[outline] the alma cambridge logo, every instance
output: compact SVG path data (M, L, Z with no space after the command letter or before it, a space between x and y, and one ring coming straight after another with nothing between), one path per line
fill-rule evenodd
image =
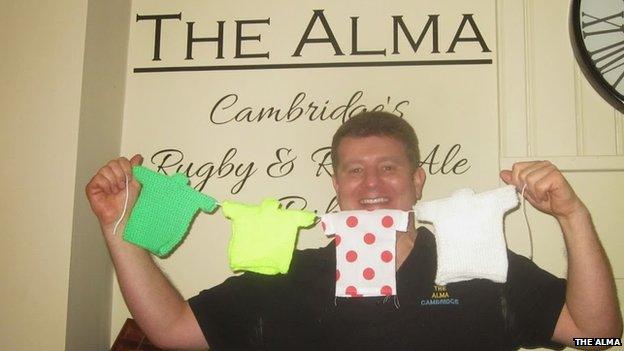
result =
M282 63L260 63L248 64L245 59L256 58L272 59L272 53L262 46L262 34L270 30L271 18L249 19L234 19L235 29L230 32L225 30L231 26L223 19L209 26L201 22L202 32L211 27L216 34L201 37L196 34L196 20L181 13L167 14L136 14L136 25L153 26L153 52L145 52L144 56L150 67L136 67L134 73L186 71L242 70L273 69L306 69L336 67L422 66L427 65L475 65L492 64L489 46L480 29L474 14L468 13L455 18L441 18L441 14L426 14L419 17L419 21L406 20L403 15L395 15L388 17L388 25L392 27L392 34L386 47L371 48L365 37L359 34L358 30L366 25L366 21L357 16L352 16L345 20L350 21L351 31L349 38L338 38L327 17L324 9L315 9L307 24L302 23L300 28L292 27L293 32L301 31L299 39L290 46L285 41L284 45L289 50L290 62ZM172 53L168 51L166 56L161 49L168 44L163 40L165 30L171 29L173 25L185 27L185 52ZM214 57L196 57L193 52L199 45L210 46L214 53ZM312 49L318 57L319 52L327 54L327 59L320 62L301 62ZM455 34L450 41L444 42L440 37L440 29L442 25L451 26ZM179 58L183 57L188 64L183 66L173 66L166 64L170 54ZM479 53L481 57L457 58L456 54L463 50ZM417 54L427 52L427 59L396 60L397 56L414 58ZM227 58L240 60L241 64L222 65L219 61ZM226 57L224 50L225 45L235 48L234 53L231 57ZM205 65L208 59L210 65ZM335 60L338 56L343 59Z

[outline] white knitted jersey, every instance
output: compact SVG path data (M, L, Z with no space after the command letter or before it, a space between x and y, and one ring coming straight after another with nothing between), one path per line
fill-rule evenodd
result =
M428 202L417 203L414 207L417 219L433 223L435 230L438 263L435 284L444 285L453 282L482 278L502 283L507 281L508 263L505 240L503 230L503 217L506 211L518 205L518 197L514 186L511 185L478 194L468 188L457 190L451 197Z

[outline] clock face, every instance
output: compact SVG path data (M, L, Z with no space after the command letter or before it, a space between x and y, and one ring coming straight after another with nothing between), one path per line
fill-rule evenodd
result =
M624 54L624 0L572 0L571 17L571 30L573 38L573 44L577 58L586 76L592 85L605 98L621 111L624 109Z

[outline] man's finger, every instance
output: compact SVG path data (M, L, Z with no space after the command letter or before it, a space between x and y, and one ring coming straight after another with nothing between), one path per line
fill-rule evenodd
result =
M556 170L552 169L548 174L538 180L535 185L536 191L537 194L542 201L548 201L550 197L549 193L557 186L555 176L556 178Z
M114 193L110 182L107 177L103 175L101 171L95 175L87 186L87 192L91 194L95 194L101 192L108 194Z
M118 190L116 186L117 182L115 174L112 168L108 165L107 165L103 167L98 171L98 175L100 175L105 178L107 182L106 186L107 190L107 193L111 194L115 194L119 191Z
M526 175L526 179L529 186L534 197L539 199L542 201L546 201L548 198L547 192L548 192L550 188L550 184L553 180L549 175L557 169L552 164L549 164L542 167L536 168Z
M529 166L530 162L516 162L512 167L512 176L511 180L514 185L518 188L521 189L524 183L522 181L519 177L520 174L522 170Z
M115 186L120 190L123 190L125 187L125 180L126 178L122 164L124 162L128 162L128 160L124 158L119 158L119 159L109 162L109 166L113 173L115 178L114 181Z
M550 164L548 162L538 161L527 165L520 170L518 176L519 180L524 184L528 184L530 186L530 182L529 175L537 171Z
M528 161L526 162L517 162L513 164L511 171L511 178L510 180L511 184L515 185L519 192L525 184L525 180L521 178L521 173L526 169L534 165L535 165L536 161Z

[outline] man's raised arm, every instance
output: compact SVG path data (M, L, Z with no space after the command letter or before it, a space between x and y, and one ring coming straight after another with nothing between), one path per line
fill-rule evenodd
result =
M567 251L567 262L568 266L567 277L566 299L551 340L573 347L573 338L619 338L622 333L622 321L616 293L614 278L607 258L594 227L589 211L575 193L567 181L556 167L547 161L515 163L511 171L505 170L501 172L501 178L508 184L514 184L519 191L525 186L525 197L535 208L556 218L561 228Z
M125 223L140 191L140 184L132 177L132 166L140 164L142 160L141 155L136 155L130 160L122 157L109 162L96 173L86 187L86 194L94 213L98 219L114 265L117 278L125 301L132 315L152 343L162 348L188 349L207 348L207 343L188 304L179 293L156 264L149 252L122 240ZM113 233L115 223L123 210L126 194L125 187L127 175L128 181L128 207L125 217L117 228L117 234Z

